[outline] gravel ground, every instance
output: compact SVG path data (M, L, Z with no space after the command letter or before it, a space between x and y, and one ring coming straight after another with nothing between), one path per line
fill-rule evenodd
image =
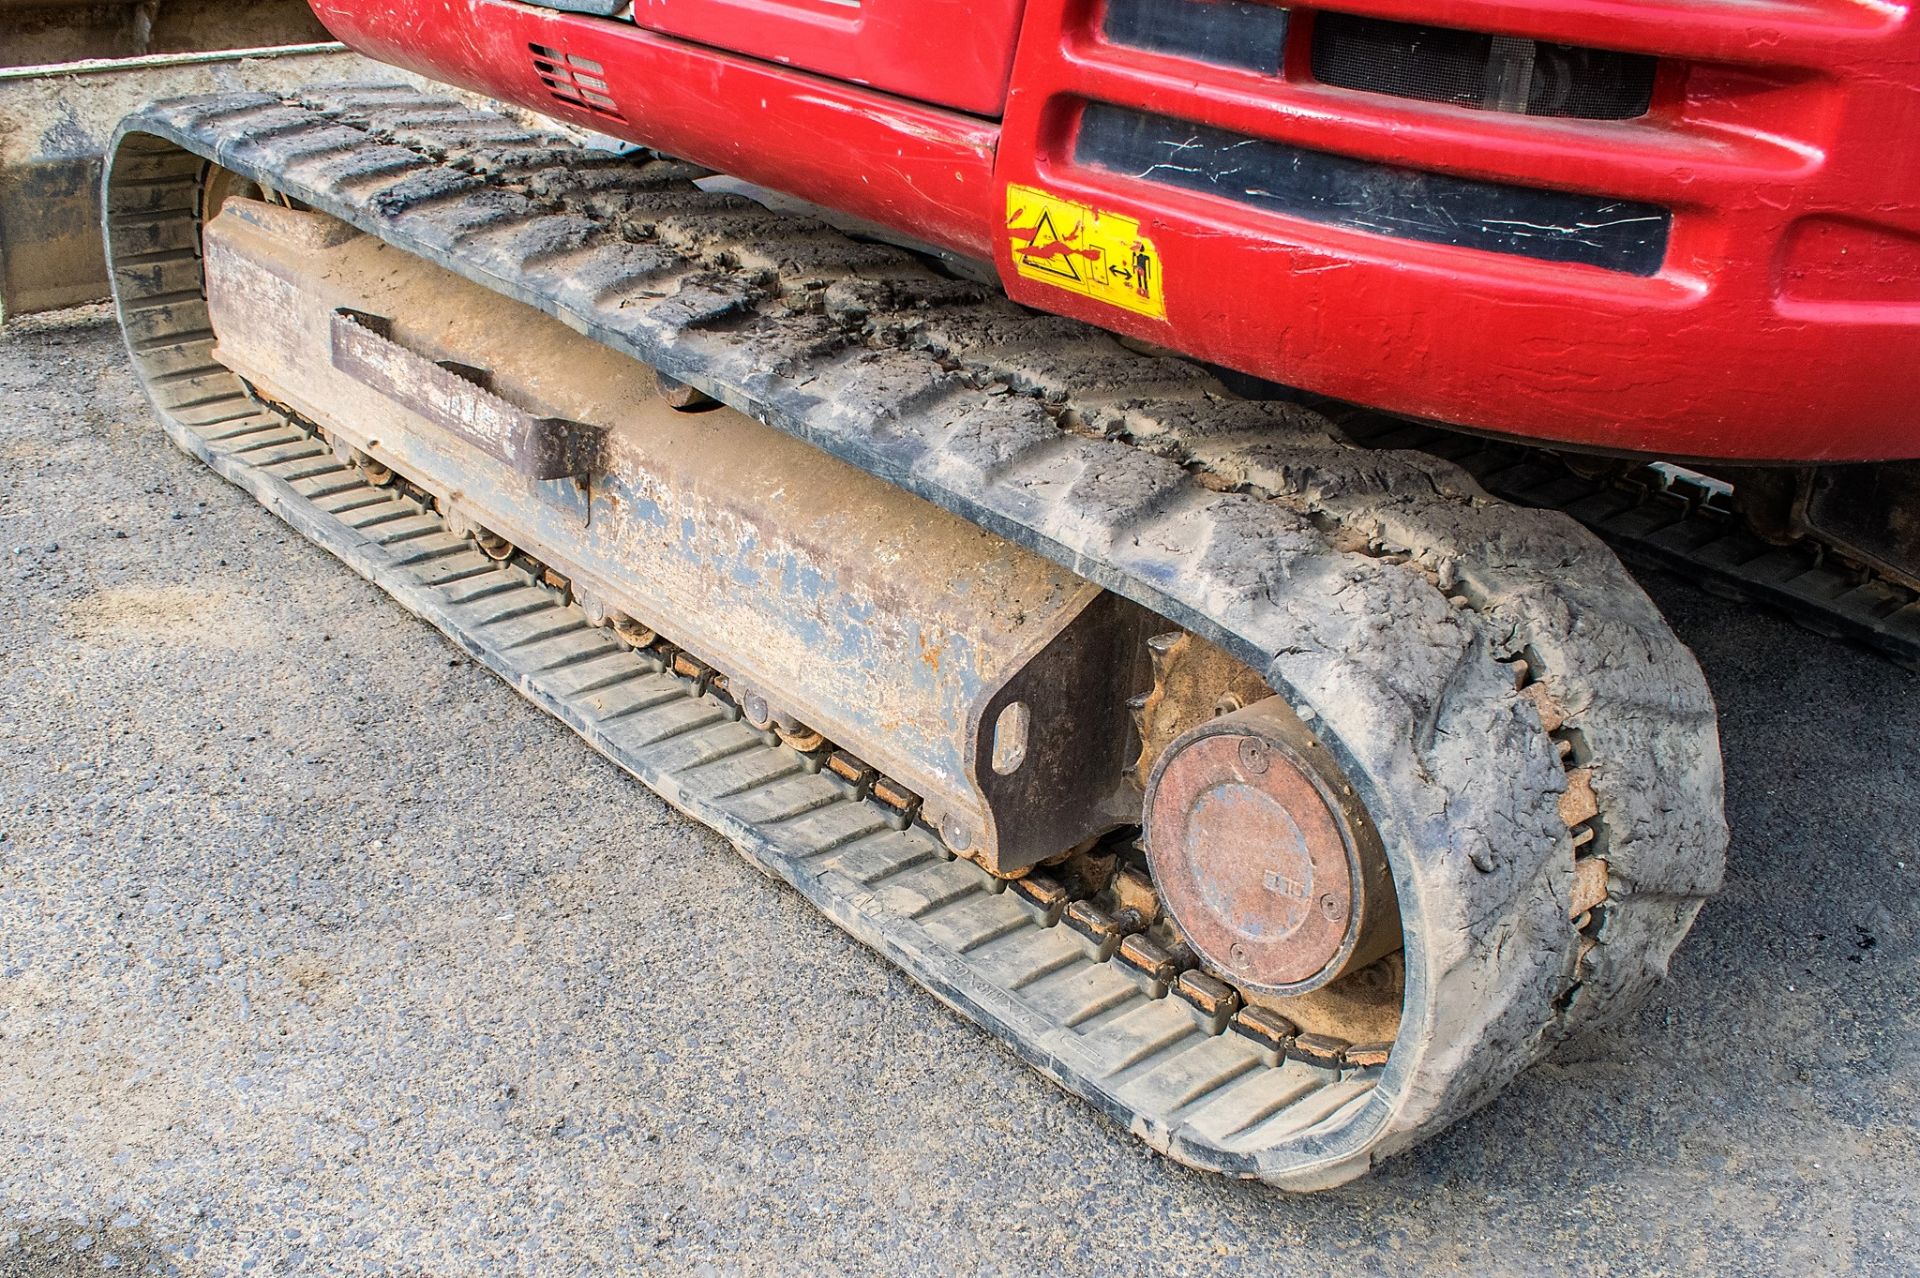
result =
M1660 577L1647 583L1709 670L1723 713L1734 843L1729 878L1653 1004L1614 1032L1572 1044L1475 1119L1346 1189L1302 1199L1181 1170L1095 1117L639 787L357 578L165 443L123 367L115 331L96 313L0 334L0 1032L0 1275L326 1273L1143 1273L1447 1273L1908 1272L1920 1267L1915 884L1920 881L1920 677Z

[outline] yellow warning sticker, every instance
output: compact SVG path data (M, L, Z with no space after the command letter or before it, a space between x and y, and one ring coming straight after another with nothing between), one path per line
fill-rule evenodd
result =
M1021 277L1050 284L1157 319L1166 316L1159 252L1133 219L1057 197L1030 187L1009 184L1007 195L1007 227L1014 267Z

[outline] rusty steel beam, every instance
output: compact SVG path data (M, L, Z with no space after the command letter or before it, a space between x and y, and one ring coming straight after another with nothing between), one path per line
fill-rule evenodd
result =
M1146 639L1166 623L1037 556L727 407L688 415L659 394L652 370L563 326L323 216L235 198L206 227L204 261L217 362L328 432L336 449L402 475L432 494L453 525L523 549L565 576L592 616L633 618L675 645L698 677L722 676L746 719L837 746L852 756L822 763L860 783L880 774L920 798L919 813L953 851L1005 875L1139 818L1139 792L1126 778L1133 751L1126 701L1147 679ZM164 249L127 269L162 287L201 269L199 260L169 263Z
M488 372L450 360L435 360L417 354L393 339L393 320L342 308L331 315L329 335L332 367L361 384L412 407L418 413L526 479L588 478L599 468L604 430L597 425L532 414L493 392Z

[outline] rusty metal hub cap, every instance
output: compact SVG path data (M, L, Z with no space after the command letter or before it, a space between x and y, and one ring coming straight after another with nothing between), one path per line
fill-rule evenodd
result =
M1208 965L1247 989L1273 993L1300 993L1331 981L1358 959L1379 957L1376 916L1388 890L1384 862L1357 811L1337 799L1326 766L1308 760L1317 745L1280 702L1263 701L1194 729L1169 748L1154 771L1147 797L1148 854L1155 882L1176 925Z

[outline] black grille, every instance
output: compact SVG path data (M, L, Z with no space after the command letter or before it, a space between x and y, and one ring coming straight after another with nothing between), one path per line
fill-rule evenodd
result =
M1542 116L1608 120L1628 119L1644 114L1650 105L1657 60L1647 56L1325 12L1315 15L1311 44L1311 69L1316 80L1336 86L1434 102Z
M1561 262L1580 263L1643 276L1657 272L1664 258L1671 214L1656 206L1595 196L1474 180L1390 166L1254 138L1106 104L1090 104L1085 111L1076 148L1076 161L1134 177L1223 197L1300 218L1397 237Z
M553 97L566 104L624 123L624 118L610 92L602 64L543 45L529 44L535 70Z
M1107 0L1102 30L1106 38L1113 43L1271 74L1278 71L1289 25L1286 9L1238 0Z

